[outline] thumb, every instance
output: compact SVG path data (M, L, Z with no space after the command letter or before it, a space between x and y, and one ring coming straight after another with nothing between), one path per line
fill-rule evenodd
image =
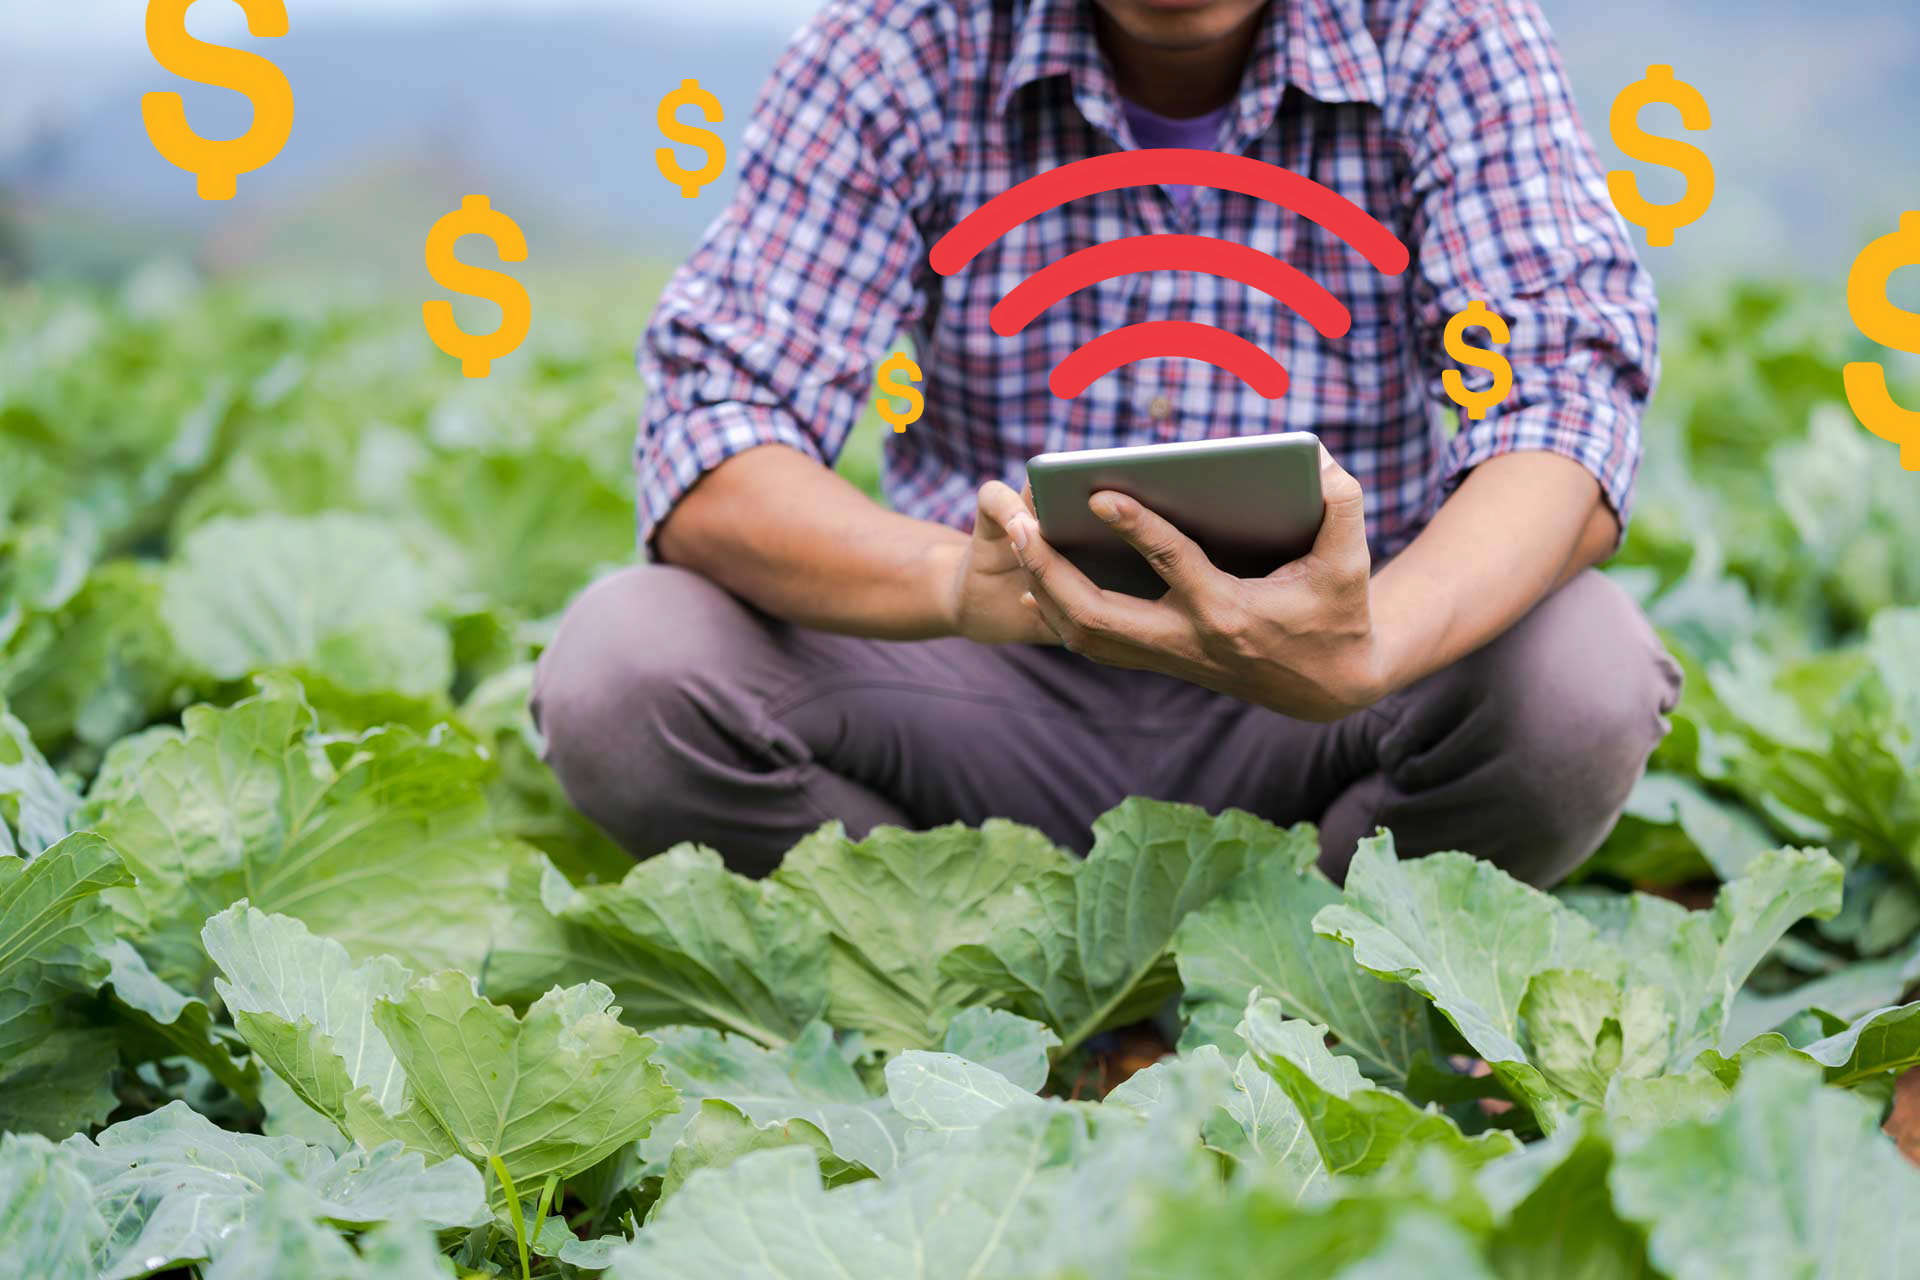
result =
M1313 558L1327 562L1333 567L1364 573L1370 568L1370 556L1367 545L1364 493L1358 480L1337 463L1323 445L1321 477L1324 509L1322 522L1311 553Z
M1006 537L1012 520L1026 513L1027 509L1020 497L1004 482L993 480L984 484L978 492L974 533L976 538L997 539Z

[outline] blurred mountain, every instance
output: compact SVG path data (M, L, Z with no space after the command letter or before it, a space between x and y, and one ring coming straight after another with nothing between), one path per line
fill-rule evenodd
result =
M1895 229L1901 211L1920 207L1920 152L1913 141L1920 119L1920 4L1913 0L1641 0L1539 0L1556 32L1582 114L1605 168L1636 168L1647 198L1665 203L1679 198L1682 179L1673 171L1626 160L1608 137L1611 103L1622 88L1646 76L1649 65L1668 64L1707 99L1713 126L1701 134L1685 131L1673 106L1650 106L1640 120L1646 130L1681 139L1707 152L1716 170L1715 204L1702 221L1679 231L1674 247L1646 250L1643 234L1634 230L1645 259L1662 281L1715 282L1731 274L1790 275L1843 284L1846 269L1867 241Z
M22 53L0 33L0 190L36 266L108 272L151 250L187 250L218 266L283 263L417 264L428 227L469 192L484 193L520 223L543 261L624 256L654 262L679 260L730 195L744 124L793 21L739 0L709 0L704 9L652 0L587 13L553 0L519 18L501 9L380 15L365 7L302 21L282 40L202 34L273 59L292 82L297 106L292 141L269 167L241 178L234 202L197 201L193 177L162 160L145 136L138 101L147 90L177 89L204 137L237 136L251 121L248 101L231 91L181 81L153 64L139 36L138 0L112 0L115 17L59 53ZM1914 204L1919 172L1912 141L1920 110L1920 3L1909 0L1616 0L1540 0L1559 38L1584 117L1608 168L1624 163L1606 135L1612 98L1654 63L1670 63L1709 100L1714 120L1707 134L1682 134L1672 107L1650 107L1642 123L1699 145L1715 161L1718 189L1708 220L1681 231L1676 247L1646 252L1663 281L1752 272L1830 276ZM730 170L696 200L683 200L655 167L657 104L685 78L697 78L723 102ZM1678 197L1678 174L1642 166L1643 190L1657 202Z
M678 257L729 197L732 173L688 201L661 177L654 159L658 102L685 78L696 78L723 103L730 165L740 156L740 132L786 33L770 29L678 34L657 24L593 15L544 20L494 17L318 26L278 40L228 39L275 61L291 83L297 107L292 139L270 166L239 179L239 195L231 203L198 201L193 176L162 160L146 136L138 102L151 89L179 90L196 131L209 138L238 136L251 124L251 104L239 93L181 80L148 63L134 63L82 104L55 100L45 120L16 126L14 145L0 151L0 188L10 189L40 258L96 270L138 249L202 245L210 262L230 266L282 257L418 261L428 226L469 192L484 193L519 222L542 257L618 252L641 258ZM0 52L0 85L13 80L6 53Z

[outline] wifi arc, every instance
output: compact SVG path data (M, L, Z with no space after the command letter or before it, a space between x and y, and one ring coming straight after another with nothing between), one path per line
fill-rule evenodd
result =
M1159 149L1109 154L1078 161L1029 179L981 206L933 246L929 261L936 272L947 277L965 268L989 245L1029 219L1082 197L1138 185L1206 186L1243 193L1285 207L1333 232L1385 275L1398 275L1410 264L1409 251L1389 230L1346 198L1294 172L1247 157L1208 151ZM1146 235L1086 247L1040 270L1006 295L991 311L989 324L1001 337L1016 334L1058 301L1096 283L1148 270L1192 270L1239 281L1292 309L1324 337L1339 338L1351 329L1351 314L1338 299L1299 270L1257 249L1227 241L1190 235ZM1100 377L1130 362L1157 357L1192 357L1228 370L1267 400L1285 395L1290 381L1283 366L1244 337L1192 321L1150 321L1098 335L1060 361L1049 378L1049 388L1062 399L1073 399Z

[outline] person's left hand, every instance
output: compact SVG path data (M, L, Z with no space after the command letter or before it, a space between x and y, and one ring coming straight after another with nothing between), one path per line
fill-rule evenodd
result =
M1011 490L999 486L992 515L1007 531L1027 578L1033 606L1067 649L1104 664L1159 671L1305 720L1332 721L1370 705L1389 691L1370 603L1370 565L1360 484L1322 450L1323 521L1311 552L1261 579L1239 579L1217 568L1191 539L1138 501L1108 490L1090 497L1089 508L1143 556L1169 586L1166 594L1155 601L1102 590L1041 538L1036 518Z

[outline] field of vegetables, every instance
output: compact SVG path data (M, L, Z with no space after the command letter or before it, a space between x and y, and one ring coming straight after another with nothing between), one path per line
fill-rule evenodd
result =
M808 836L766 882L732 876L712 851L681 846L634 865L565 807L524 710L531 663L571 595L633 552L628 447L642 390L627 356L658 281L536 289L539 322L524 353L471 384L421 334L416 304L264 283L214 286L157 266L110 292L27 286L0 295L0 1263L37 1280L173 1275L219 1280L537 1276L1218 1280L1222 1276L1809 1280L1920 1276L1920 1175L1900 1150L1920 1036L1920 725L1920 484L1839 405L1839 367L1864 355L1836 300L1754 283L1669 306L1665 374L1630 544L1611 570L1643 600L1689 672L1685 699L1623 824L1574 885L1543 895L1463 852L1401 862L1383 833L1338 888L1314 870L1312 832L1135 799L1104 815L1085 861L1017 825ZM848 469L870 484L877 438L868 431ZM1178 1051L1128 1074L1156 1034Z

